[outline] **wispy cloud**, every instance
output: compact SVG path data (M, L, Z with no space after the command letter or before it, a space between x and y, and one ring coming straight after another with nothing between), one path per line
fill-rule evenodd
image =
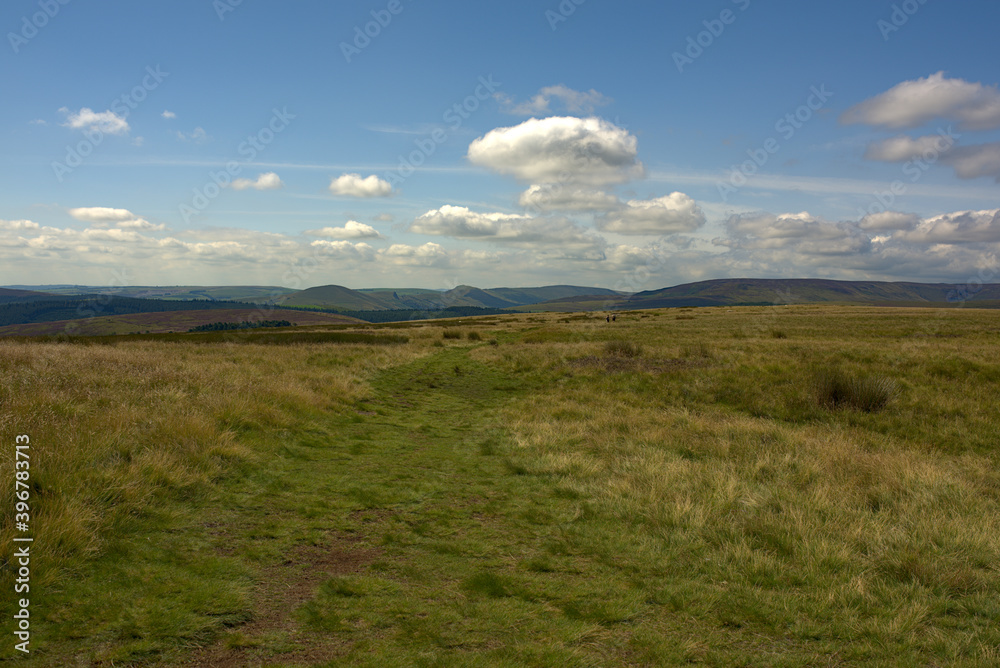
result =
M535 115L548 114L553 111L553 106L570 113L593 113L597 107L609 104L613 101L594 89L584 92L574 90L562 84L543 88L535 95L527 101L517 102L512 96L499 92L493 95L501 105L501 110L507 113L517 115Z

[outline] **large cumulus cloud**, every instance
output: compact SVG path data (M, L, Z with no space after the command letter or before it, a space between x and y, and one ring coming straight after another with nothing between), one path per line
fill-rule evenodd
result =
M551 117L542 119L531 119L516 126L495 129L470 143L467 158L473 163L529 183L538 184L568 183L600 187L625 182L643 175L643 168L637 157L637 140L628 131L600 118Z

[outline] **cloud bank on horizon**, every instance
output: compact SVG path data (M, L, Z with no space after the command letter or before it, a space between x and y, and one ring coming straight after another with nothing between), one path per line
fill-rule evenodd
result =
M11 193L0 208L0 284L109 283L124 275L133 284L264 284L300 288L332 282L353 287L578 284L637 290L721 277L814 277L865 280L1000 282L1000 91L997 80L976 79L977 64L942 47L919 52L925 72L914 73L915 64L871 69L851 80L844 50L776 64L739 29L769 31L769 10L741 0L744 12L678 74L668 57L657 67L625 69L611 54L595 60L581 49L601 30L625 35L624 17L587 5L551 35L494 14L503 35L527 34L524 58L500 57L500 41L482 35L465 52L468 62L443 65L448 81L415 75L430 59L415 52L444 10L404 6L394 25L345 62L314 68L295 59L319 44L299 36L273 64L285 70L236 95L213 91L212 67L160 39L136 53L136 84L119 91L111 75L90 74L80 83L63 76L0 112L12 133L7 161L0 166ZM205 28L222 43L195 45L195 52L217 54L307 10L246 7ZM47 72L78 37L71 26L54 24L21 48L11 66ZM943 10L927 6L893 39L902 53L917 53L921 18ZM673 16L692 33L674 32L676 49L701 38L696 8ZM315 21L341 27L352 11L307 3ZM582 60L530 70L527 58L560 53L562 47ZM755 78L732 71L742 62L772 65ZM77 21L100 21L112 10L87 7ZM154 65L170 73L152 85L141 77ZM652 32L628 42L637 52L654 44ZM297 85L324 72L336 86ZM663 8L650 11L650 29L671 17ZM197 218L178 215L178 205L196 202ZM531 4L516 1L507 11L523 18ZM965 27L972 19L956 11L949 25ZM160 8L167 36L176 14ZM857 29L839 15L831 31ZM860 21L869 5L848 1ZM887 47L876 29L871 51ZM192 131L176 130L178 119L190 120ZM773 69L782 75L773 86L764 75ZM744 61L717 62L728 53Z

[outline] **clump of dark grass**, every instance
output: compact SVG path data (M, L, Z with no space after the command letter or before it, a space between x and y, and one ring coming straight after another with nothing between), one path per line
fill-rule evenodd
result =
M849 375L841 369L821 369L816 375L814 383L817 400L820 405L829 408L848 408L865 412L878 412L886 408L897 395L897 384L890 378L883 376L864 377Z
M462 584L462 588L471 594L493 598L503 598L511 595L510 589L508 584L502 576L495 573L484 571L465 579Z
M641 346L630 341L622 340L613 340L606 343L604 347L605 353L612 356L634 358L640 356L642 351Z
M469 331L467 334L467 339L471 341L478 341L482 340L481 334L477 331Z
M682 348L681 357L688 359L694 358L697 359L709 359L713 356L710 347L704 342L699 342L698 344L690 346L686 346Z
M444 339L462 339L462 332L459 330L444 330L442 335Z
M676 316L676 320L694 320L696 316L687 314L682 314L684 315L678 315Z
M772 338L779 339L788 339L788 334L784 330L776 329L772 329L770 333L771 333Z

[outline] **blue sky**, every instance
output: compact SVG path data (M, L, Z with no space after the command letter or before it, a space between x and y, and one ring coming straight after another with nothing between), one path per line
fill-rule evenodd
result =
M304 287L333 283L355 287L520 286L565 283L643 290L703 279L737 276L1000 282L1000 92L999 4L992 2L926 0L817 3L729 0L689 3L511 0L501 3L387 1L174 0L170 2L8 0L0 7L3 150L0 154L0 284L76 283L97 285L258 284Z

